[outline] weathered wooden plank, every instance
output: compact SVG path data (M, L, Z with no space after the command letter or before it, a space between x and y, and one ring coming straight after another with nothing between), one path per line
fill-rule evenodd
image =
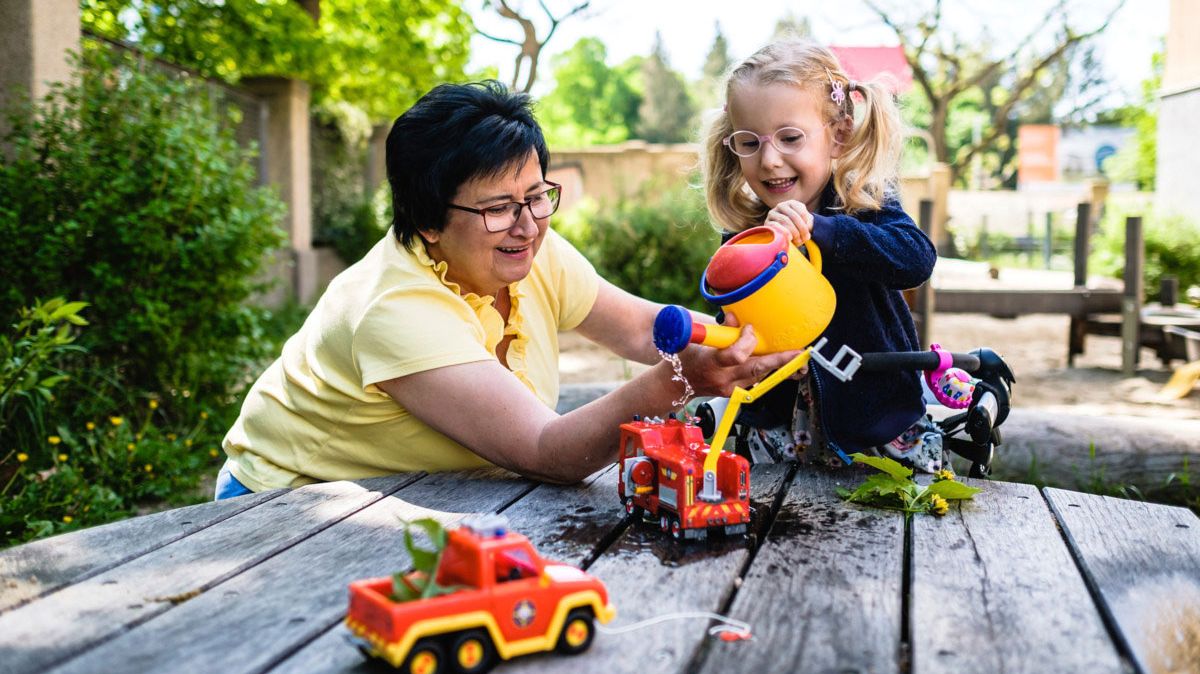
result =
M700 672L720 673L737 672L899 672L904 534L902 514L843 503L835 492L838 486L851 488L864 478L864 471L845 469L832 472L812 467L801 467L771 528L729 610L730 616L750 623L757 639L752 642L710 642Z
M625 515L616 493L617 472L613 465L577 485L565 486L542 484L503 512L508 517L513 530L525 534L544 557L579 566L596 552L596 547L622 525ZM347 639L350 633L340 622L272 669L272 674L308 674L314 672L367 671L368 661Z
M206 590L305 539L411 481L416 476L394 476L360 481L319 484L303 487L145 555L0 616L0 672L42 672L135 625L169 611L175 602ZM96 668L91 671L128 671L123 665ZM213 622L213 631L222 623Z
M916 516L912 519L910 634L913 674L1007 673L1086 672L1093 674L1124 671L1124 667L1051 514L1036 487L1024 484L963 480L984 490L972 500L953 505L946 517Z
M0 551L0 614L71 583L75 583L124 563L286 493L286 490L273 490L222 501L205 503L129 519L61 535Z
M1138 502L1048 488L1043 490L1091 589L1116 636L1141 671L1156 674L1200 671L1200 518L1184 508Z
M984 313L993 315L1014 317L1034 313L1068 314L1081 317L1091 313L1121 311L1121 290L1102 288L1047 289L1030 290L1026 289L960 289L936 288L936 305L939 313Z
M717 536L706 542L673 543L654 523L634 522L587 570L605 583L618 613L611 629L671 613L697 611L719 612L732 590L757 538L741 536L725 539ZM503 665L496 671L597 673L628 672L690 672L694 656L707 637L708 620L692 618L661 623L629 633L598 635L590 650L571 659L554 654L532 655ZM787 476L786 465L759 465L751 470L751 498L756 509L756 522L766 519ZM615 489L611 497L616 502Z
M189 671L253 672L266 670L335 625L345 614L348 584L355 579L387 575L410 565L404 545L400 521L429 516L448 524L466 513L500 509L533 487L528 481L508 473L491 471L476 475L431 475L375 502L325 530L267 559L171 610L108 641L57 670L61 673L111 671L166 672Z

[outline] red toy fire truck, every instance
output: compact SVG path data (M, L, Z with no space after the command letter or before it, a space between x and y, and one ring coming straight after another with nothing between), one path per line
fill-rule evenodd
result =
M662 530L677 538L704 538L710 528L719 528L728 534L746 533L750 519L749 490L749 463L745 458L724 450L711 450L698 426L690 421L681 421L672 415L668 420L635 418L633 422L621 425L621 444L618 491L627 512L639 517L646 514L657 517Z
M438 674L444 672L480 674L489 670L500 659L554 649L567 654L579 654L590 646L594 633L594 619L607 624L615 615L615 609L609 605L607 591L601 581L572 566L552 562L539 556L525 536L507 530L507 521L499 516L472 518L450 532L435 577L439 585L461 587L457 591L435 597L398 602L390 598L393 580L389 577L357 581L350 585L350 603L346 623L365 653L414 674Z

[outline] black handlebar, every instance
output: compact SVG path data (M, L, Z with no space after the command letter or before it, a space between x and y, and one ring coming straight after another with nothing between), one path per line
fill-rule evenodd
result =
M940 364L940 359L937 353L930 351L917 351L915 352L886 352L862 354L862 360L859 369L865 371L930 370L936 370ZM974 353L952 353L952 366L973 373L980 369L980 358Z

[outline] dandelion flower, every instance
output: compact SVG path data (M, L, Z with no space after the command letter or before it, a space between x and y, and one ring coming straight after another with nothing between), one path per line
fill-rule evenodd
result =
M932 512L936 515L942 516L948 513L948 502L942 496L934 494L932 497L930 504Z
M200 411L200 416L201 420L206 420L208 417L208 413L204 411Z
M47 438L50 445L59 445L62 441L61 437L56 435L52 435Z
M144 467L145 472L149 473L152 472L153 468L152 464L145 464Z
M64 453L60 453L57 458L59 462L66 462L68 459L68 455Z
M167 435L167 439L172 442L176 440L178 436L174 433L168 433Z
M159 402L155 399L151 399L148 403L149 410L156 410L159 406Z
M128 443L127 446L127 450L129 451L133 451L137 448L135 443Z
M28 454L23 452L17 454L17 458L18 462L25 462L29 459Z
M63 522L68 524L72 522L73 518L69 515L65 515L61 518Z
M946 480L955 481L955 474L951 470L947 469L943 469L935 472L935 481L941 481Z
M110 424L114 426L118 426L122 425L123 421L124 421L122 417L116 416L110 416L109 419Z
M96 426L94 422L88 421L86 424L86 429L89 431L95 430Z
M219 453L217 449L213 448L212 447L209 451L210 456L214 457L214 458L219 456Z
M191 447L193 443L193 440L189 438L184 440L185 447Z

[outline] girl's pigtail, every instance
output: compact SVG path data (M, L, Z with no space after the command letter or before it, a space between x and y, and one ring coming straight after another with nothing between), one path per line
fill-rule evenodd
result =
M896 190L903 136L903 124L894 98L886 85L878 81L854 84L852 93L858 92L863 100L863 116L845 142L845 150L836 162L834 187L845 210L851 213L862 210L878 210L887 196Z

